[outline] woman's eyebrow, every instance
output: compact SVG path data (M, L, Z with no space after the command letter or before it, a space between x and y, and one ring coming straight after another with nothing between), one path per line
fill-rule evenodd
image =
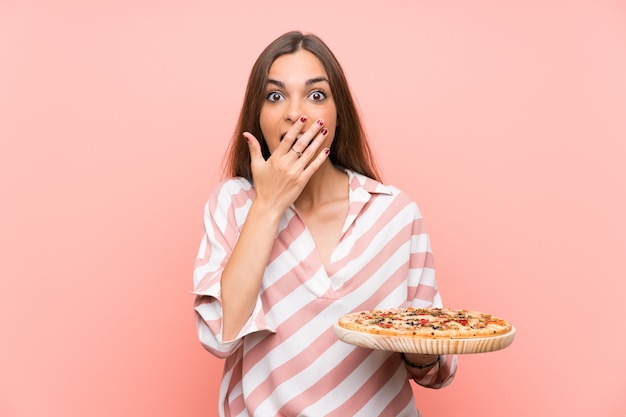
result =
M330 84L328 79L326 77L320 76L307 80L305 83L306 86L320 82L324 82L324 81Z
M267 80L267 84L272 84L277 86L281 88L285 88L285 84L282 82L277 80L269 79Z
M305 86L307 86L320 82L325 82L329 83L329 81L326 77L322 76L312 78L308 80L305 82ZM266 84L270 84L275 85L281 88L285 88L285 84L283 82L276 80L272 79L268 79Z

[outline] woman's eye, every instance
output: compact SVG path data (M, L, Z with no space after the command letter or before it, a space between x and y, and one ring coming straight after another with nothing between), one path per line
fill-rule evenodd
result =
M323 91L317 90L310 93L309 98L314 101L317 102L319 102L324 100L328 97L326 95Z
M282 94L278 92L274 91L272 92L270 92L267 96L267 100L271 102L277 102L283 100L284 98Z

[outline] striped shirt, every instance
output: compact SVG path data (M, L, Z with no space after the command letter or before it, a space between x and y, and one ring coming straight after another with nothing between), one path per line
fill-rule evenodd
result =
M228 179L215 188L205 208L205 234L202 239L194 272L195 311L199 340L212 354L225 360L220 391L219 416L418 416L406 368L399 354L357 347L338 341L332 327L339 317L353 311L405 306L424 307L442 307L436 283L429 238L424 230L419 208L406 193L348 170L349 186L349 212L327 270L324 265L311 236L292 205L282 216L254 310L235 340L223 341L221 332L220 278L241 230L255 195L251 182L241 178ZM456 369L456 356L441 356L438 364L417 384L438 389L450 383Z

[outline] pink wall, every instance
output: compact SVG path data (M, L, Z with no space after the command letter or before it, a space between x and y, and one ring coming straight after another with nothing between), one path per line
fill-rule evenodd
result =
M0 2L0 297L0 415L9 417L214 416L221 362L202 350L195 337L190 295L192 266L201 232L202 206L219 173L222 153L235 123L250 65L263 47L277 35L294 27L319 34L329 43L343 63L357 97L386 179L409 191L420 204L432 236L444 299L449 306L482 309L511 319L519 332L510 348L496 353L462 357L457 381L442 391L415 390L424 416L625 416L625 384L626 206L626 5L622 0L526 1L409 1L377 2L322 0L305 5L297 2L235 2L132 0L59 1L5 0ZM554 324L547 311L565 313L566 319Z

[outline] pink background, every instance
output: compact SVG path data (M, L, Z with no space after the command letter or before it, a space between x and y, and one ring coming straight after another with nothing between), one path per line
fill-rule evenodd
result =
M350 80L386 180L410 192L420 204L432 237L440 284L447 306L480 309L509 318L519 330L514 344L500 352L462 357L456 382L440 392L416 388L417 402L425 416L625 416L626 169L626 5L622 0L514 1L393 1L241 2L117 0L70 1L2 0L0 4L0 329L0 415L64 417L137 416L214 416L221 363L199 347L192 320L191 272L200 237L203 205L219 174L222 154L234 127L250 66L262 48L279 34L295 28L320 34L337 54ZM548 312L558 312L559 323L553 322Z

